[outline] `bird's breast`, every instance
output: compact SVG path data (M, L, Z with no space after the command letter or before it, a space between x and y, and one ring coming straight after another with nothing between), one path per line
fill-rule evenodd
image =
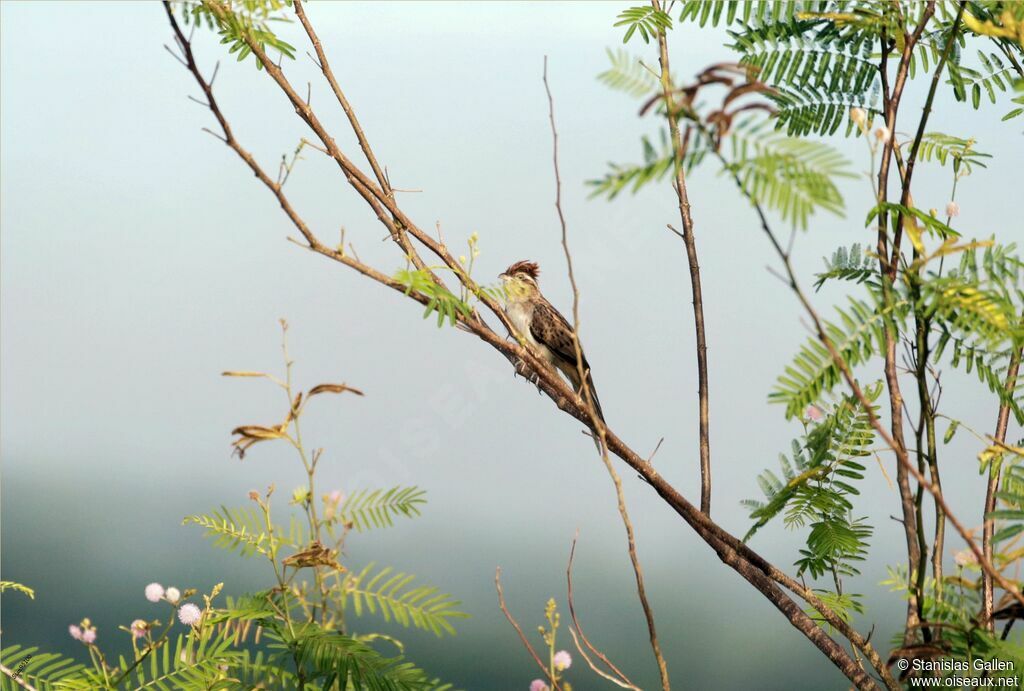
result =
M521 336L531 343L536 344L531 332L531 324L533 313L533 305L521 302L512 302L507 305L506 312L510 320Z

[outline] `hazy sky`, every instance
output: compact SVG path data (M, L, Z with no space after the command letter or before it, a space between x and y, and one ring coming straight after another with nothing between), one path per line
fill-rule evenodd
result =
M294 228L236 155L199 129L214 124L208 112L185 97L198 91L190 77L162 48L172 39L161 7L153 3L0 3L2 111L0 221L3 506L3 576L38 587L38 600L5 599L4 640L69 650L66 624L90 615L108 639L135 616L155 616L140 596L150 580L203 589L222 579L234 593L265 586L272 576L210 547L181 517L223 505L245 505L247 491L275 482L284 496L302 481L301 467L283 446L257 445L243 463L229 457L229 430L241 423L271 423L283 414L279 392L258 381L221 379L222 369L280 369L278 317L288 318L299 385L346 380L368 396L321 401L310 414L305 438L326 450L322 486L345 489L415 483L429 491L424 518L351 540L350 562L377 560L417 574L459 596L472 616L452 641L406 632L412 658L467 688L523 689L536 674L493 602L493 568L503 566L511 606L529 631L541 622L546 597L564 598L564 571L570 538L579 527L577 603L588 632L643 685L655 680L610 481L579 425L521 381L499 355L465 334L420 319L420 307L346 269L286 242ZM308 7L338 75L396 187L423 189L400 197L405 210L425 229L438 222L453 249L480 233L477 277L488 282L515 259L539 260L545 294L566 310L571 303L554 211L550 140L541 68L547 54L560 134L564 203L581 291L582 335L610 425L642 454L666 438L655 463L690 499L697 499L696 386L689 287L682 244L664 226L679 220L667 183L611 202L590 199L583 182L603 173L607 162L636 160L640 134L656 132L657 123L637 118L637 103L597 83L609 47L621 45L616 3L312 4ZM765 397L807 332L791 293L764 269L775 262L752 214L728 181L707 168L692 177L690 191L703 273L709 346L715 519L740 534L750 524L738 501L759 495L755 478L799 432ZM682 687L786 687L794 678L839 688L841 677L633 475L624 477L669 665ZM978 138L978 150L998 154L990 166L960 184L961 224L971 234L1024 240L1019 217L1021 122L1000 123L1005 108L942 105L928 128ZM332 242L342 225L362 258L391 273L404 260L331 163L313 151L298 164L286 189L317 234ZM266 75L228 58L220 67L216 94L240 141L270 169L308 133ZM796 240L797 267L808 280L836 246L871 241L862 224L871 191L863 178L843 182L848 217L820 216ZM871 593L901 550L895 526L896 496L877 467L870 467L862 511L877 525L874 553L858 586ZM972 446L959 438L946 459L947 488L969 524L979 521L982 489ZM671 35L675 72L685 76L730 56L721 36L687 27ZM357 153L339 110L305 54L306 45L291 33L301 58L284 66L296 85L313 81L313 105L354 159ZM950 375L945 400L984 430L995 421L994 402ZM923 167L919 174L918 207L942 207L949 197L948 171ZM752 544L782 567L793 563L799 538L773 527ZM888 596L868 599L881 642L901 605ZM212 36L199 32L196 54L208 75L223 51ZM863 141L836 142L858 172L868 167ZM914 84L899 130L911 129L921 98ZM823 290L814 300L823 311L841 295ZM594 684L585 669L572 670L583 689Z

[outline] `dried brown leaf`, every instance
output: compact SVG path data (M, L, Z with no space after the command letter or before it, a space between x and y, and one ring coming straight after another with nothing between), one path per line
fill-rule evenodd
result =
M282 561L283 565L298 568L325 566L340 572L345 572L346 568L336 561L336 553L326 548L318 541L313 541L308 548L289 556Z
M283 426L274 428L252 425L247 426L241 426L232 430L231 434L238 435L245 438L261 440L276 439L282 437L284 433Z
M322 393L333 393L338 394L346 392L353 393L360 396L364 395L362 391L348 386L345 384L333 384L328 383L315 386L308 393L308 398Z

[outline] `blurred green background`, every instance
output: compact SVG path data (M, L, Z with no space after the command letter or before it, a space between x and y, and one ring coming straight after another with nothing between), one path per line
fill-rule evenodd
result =
M209 113L186 98L197 91L189 76L162 48L172 39L161 7L154 3L1 3L0 165L2 576L36 588L35 602L13 593L2 599L3 640L81 656L66 627L87 615L97 623L101 643L128 640L116 625L165 614L142 598L147 582L205 589L222 580L231 594L266 587L272 578L261 566L211 548L182 516L246 502L247 491L277 483L281 503L302 480L302 469L283 446L257 445L243 463L229 456L229 429L281 418L277 390L259 381L221 379L222 369L280 369L277 317L288 318L299 386L345 380L368 396L324 401L309 414L307 443L326 448L321 488L342 490L415 483L429 491L423 518L351 538L347 564L382 561L455 593L471 616L449 640L365 619L358 627L398 634L414 660L465 689L525 689L537 673L497 607L492 578L500 564L510 606L528 632L536 630L550 595L565 609L565 567L571 538L578 527L576 600L586 633L645 688L657 683L610 481L578 423L558 413L486 346L420 318L420 307L284 241L293 228L233 152L199 130L212 123ZM316 3L308 6L334 67L396 187L423 189L400 200L424 228L438 221L451 248L480 233L477 276L488 282L518 258L539 260L546 294L565 310L571 303L554 211L548 122L540 69L547 54L560 134L564 202L582 295L582 334L610 424L642 454L665 438L655 465L689 497L697 497L696 390L689 291L682 245L664 227L676 217L668 183L616 201L589 200L584 181L601 175L608 161L636 160L639 136L657 125L637 117L638 104L596 82L621 34L613 24L619 3ZM708 320L716 520L739 534L750 524L738 501L760 495L755 478L799 432L765 396L806 332L790 292L764 269L773 259L751 213L728 182L708 169L690 180ZM728 568L636 477L624 478L669 670L679 688L839 689L845 681L779 614ZM951 105L948 91L933 120L934 129L978 138L978 149L997 158L958 188L964 226L1009 239L1022 234L1019 215L1020 124L999 123L1002 110ZM363 259L391 272L404 262L330 162L313 152L300 162L287 185L293 200L322 238L335 238L342 225ZM216 82L219 99L240 140L270 168L306 134L281 95L252 64L224 60ZM900 554L895 492L874 466L860 508L877 527L871 560L854 587L867 594L868 616L860 624L882 647L900 620L903 603L877 585ZM866 179L846 180L847 218L819 217L796 239L797 268L808 278L837 245L870 240L861 222L871 195ZM972 445L960 435L947 456L947 494L969 524L980 521L982 491ZM672 33L673 66L681 79L729 56L724 33L685 27ZM286 70L296 83L313 82L313 103L348 152L356 153L343 119L302 46ZM985 430L995 421L995 403L951 375L943 382L965 419ZM784 567L794 561L799 538L773 526L757 535L752 546ZM942 207L949 197L947 172L922 168L919 207ZM223 53L213 36L200 34L196 51L207 74ZM863 141L836 142L858 171L868 168ZM579 659L568 678L578 690L601 686ZM914 84L903 112L914 115L922 86ZM824 309L840 294L823 290L814 300Z

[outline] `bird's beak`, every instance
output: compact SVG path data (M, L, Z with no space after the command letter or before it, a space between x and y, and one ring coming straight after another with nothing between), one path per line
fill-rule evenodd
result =
M503 281L508 281L510 277L506 273L503 273L498 276L498 278Z

